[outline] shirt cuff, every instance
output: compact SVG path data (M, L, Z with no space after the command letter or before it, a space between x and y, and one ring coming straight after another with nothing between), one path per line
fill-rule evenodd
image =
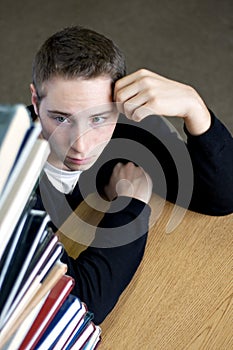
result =
M187 136L187 143L190 150L195 149L196 152L200 151L208 157L214 156L220 152L221 152L224 147L231 136L229 132L219 119L215 116L213 112L209 110L211 117L211 124L209 129L200 135L191 135L184 124L184 131Z

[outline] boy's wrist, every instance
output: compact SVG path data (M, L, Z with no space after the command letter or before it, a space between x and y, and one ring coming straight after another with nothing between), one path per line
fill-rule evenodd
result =
M204 133L210 128L211 124L211 116L209 111L205 105L203 101L194 89L194 95L192 100L190 104L191 106L187 114L184 118L185 125L188 131L191 135L196 136L200 135Z

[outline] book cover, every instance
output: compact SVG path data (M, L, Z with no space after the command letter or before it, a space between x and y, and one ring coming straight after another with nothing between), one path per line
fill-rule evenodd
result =
M7 323L3 328L0 333L0 348L6 344L7 342L17 330L18 328L30 313L38 304L45 295L48 295L49 291L53 288L58 281L67 271L67 265L61 262L62 261L57 261L46 277L42 283L39 283L39 287L35 293L30 300L26 300L24 304L23 302L23 307L18 307ZM35 281L32 283L36 283L36 279Z
M70 293L74 285L74 280L71 276L64 275L51 290L47 298L38 315L32 325L29 331L21 344L18 350L29 350L33 349L40 339L65 300Z
M72 320L73 318L78 312L81 309L82 305L79 299L71 294L70 294L65 301L45 332L37 345L35 349L40 350L49 349L56 341L64 330Z
M1 170L0 183L0 196L3 190L3 189L14 163L21 145L27 132L31 125L30 117L26 109L23 105L17 104L19 105L0 105L0 166Z
M31 151L32 150L35 143L38 138L42 128L40 122L35 122L33 123L32 123L26 134L20 147L18 151L18 153L14 163L10 171L10 173L4 186L4 192L3 190L0 196L0 207L11 191L11 189L14 184L17 180Z
M44 279L56 262L62 255L63 251L63 247L59 242L54 246L53 250L44 264L43 262L44 256L39 262L38 266L36 266L29 277L25 280L25 284L24 285L22 281L22 287L19 287L19 291L11 307L11 310L14 310L20 302L24 297L30 287L30 285L35 281L33 280L38 279L40 283L42 283ZM40 266L42 262L43 266L38 270L39 264Z
M17 249L13 259L12 260L9 269L9 273L7 273L6 277L2 283L3 287L1 293L0 306L1 318L0 329L2 327L9 317L12 311L11 307L20 285L22 281L37 247L42 235L43 235L46 226L50 219L49 215L45 213L47 212L32 209L29 214L24 226L22 238L19 243L19 248Z
M23 238L22 237L23 228L30 212L35 203L36 198L35 197L33 193L32 193L28 201L18 222L5 249L0 261L0 285L1 285L6 275L7 271L9 272L9 267L14 255L16 252L19 246L19 240Z
M0 238L0 260L8 243L14 230L17 223L20 218L24 208L27 202L34 187L38 177L43 168L43 166L47 158L49 150L48 146L47 141L43 140L37 140L24 165L21 171L17 180L13 185L9 194L4 201L0 203L0 229L1 233Z
M1 349L2 350L18 350L20 345L25 337L25 336L30 329L41 308L43 305L45 297L41 299L41 300L25 319L21 324L13 335Z
M49 349L50 350L59 350L64 349L71 336L75 331L76 330L81 327L84 322L84 319L87 312L87 308L85 304L83 302L81 308L76 314L68 325L61 333L59 337L59 338L56 339L55 343L53 343Z
M93 313L87 311L83 319L82 323L77 325L64 347L67 350L68 350L72 349L75 345L75 349L81 349L82 347L89 338L93 333L95 329L95 325L92 321L93 317Z
M92 334L86 342L82 348L82 350L92 350L96 349L96 348L99 344L101 340L101 329L100 327L96 325L95 328L94 332Z

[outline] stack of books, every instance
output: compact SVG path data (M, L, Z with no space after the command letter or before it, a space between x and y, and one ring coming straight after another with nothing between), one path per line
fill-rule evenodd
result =
M80 349L91 350L97 347L101 339L101 329L93 323L93 314L88 311L85 304L72 294L74 279L67 275L67 266L60 261L64 248L53 231L49 215L44 211L33 209L36 199L35 193L43 167L49 153L49 147L47 142L39 137L41 129L40 123L32 123L26 109L23 105L0 105L0 165L1 169L0 190L0 350L65 349Z

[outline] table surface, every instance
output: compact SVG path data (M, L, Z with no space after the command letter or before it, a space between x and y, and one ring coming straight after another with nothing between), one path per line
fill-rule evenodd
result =
M167 234L167 224L174 208L171 203L164 202L154 195L151 202L152 210L149 234L144 257L132 281L123 293L114 309L101 325L102 331L102 341L98 350L126 350L130 349L151 350L174 350L187 349L191 350L204 349L229 350L233 348L233 215L221 217L212 217L188 211L178 226ZM60 238L72 256L76 256L85 246L76 245L74 237L69 238L61 234ZM90 219L93 225L100 220L101 215L84 204L82 208L86 220ZM90 237L94 234L90 232Z

